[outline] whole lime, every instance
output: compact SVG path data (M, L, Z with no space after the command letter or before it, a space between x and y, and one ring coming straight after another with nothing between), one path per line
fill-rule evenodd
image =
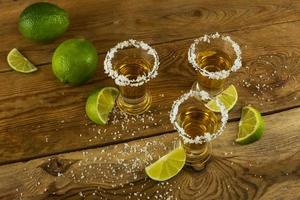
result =
M63 9L53 4L44 2L39 2L41 3L36 3L29 6L22 12L19 18L19 30L24 37L33 41L40 42L45 42L53 40L61 35L65 32L69 25L69 17L67 12Z
M53 72L58 79L63 82L72 85L79 85L84 83L91 78L95 71L98 63L98 57L97 52L94 46L88 41L84 39L70 39L65 41L57 47L52 58L52 68Z

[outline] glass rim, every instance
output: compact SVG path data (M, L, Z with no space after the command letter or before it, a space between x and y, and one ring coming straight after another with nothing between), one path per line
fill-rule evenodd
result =
M176 100L174 102L171 109L170 116L170 120L174 127L178 132L180 137L182 138L184 143L187 144L201 144L204 142L208 142L214 139L223 133L227 123L228 119L228 112L223 104L217 97L216 99L215 97L217 106L220 108L221 114L221 125L218 130L217 130L213 133L211 133L207 132L200 136L196 136L194 139L189 136L181 126L177 123L176 119L178 114L179 106L184 102L190 98L193 97L200 96L202 100L212 100L212 99L206 91L200 91L190 90L190 91L186 93L181 96Z
M239 44L232 40L230 36L221 35L217 32L212 34L203 36L194 40L194 41L191 45L188 52L188 59L190 64L192 64L193 68L197 71L201 73L201 75L205 76L211 79L223 79L227 78L230 74L232 72L234 72L238 70L242 65L242 58L241 54L242 54ZM214 39L221 39L226 42L230 43L233 50L234 50L236 57L231 67L231 69L214 72L210 72L206 70L201 68L196 61L196 54L195 50L196 46L197 45L201 42L209 43L211 42L209 41Z
M142 41L138 41L133 39L128 39L130 40L123 41L119 43L109 50L106 55L104 62L104 69L105 73L109 76L114 79L115 83L119 86L140 86L152 79L156 77L158 73L159 64L159 58L157 53L155 49L151 47L147 44ZM141 76L139 76L135 79L129 79L125 76L124 75L120 75L117 71L113 69L112 62L111 62L118 50L122 50L128 47L132 47L139 48L146 51L147 53L148 54L154 58L154 63L151 71L149 71L147 75Z

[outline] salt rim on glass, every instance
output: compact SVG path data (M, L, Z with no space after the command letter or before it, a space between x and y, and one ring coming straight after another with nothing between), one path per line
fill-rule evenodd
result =
M205 91L196 91L192 90L187 93L184 94L175 101L174 100L170 114L170 120L174 127L179 133L180 136L185 144L201 144L204 142L208 142L214 139L218 136L222 134L226 126L228 119L228 113L225 107L220 101L217 97L216 99L216 103L219 108L220 108L222 120L221 118L221 125L219 129L214 133L205 132L203 136L196 136L194 139L189 136L181 126L177 123L176 119L178 112L179 107L183 102L192 97L201 97L202 100L206 100L207 101L211 100L208 93Z
M241 52L242 54L240 47L236 42L232 40L230 36L227 36L221 35L217 32L209 35L205 35L199 38L194 40L194 43L192 43L189 49L188 54L188 59L190 63L195 69L195 70L199 71L202 75L207 77L211 79L224 79L226 78L231 74L229 73L234 72L238 70L242 65L242 61ZM196 45L197 45L201 42L210 43L210 41L214 39L217 39L220 38L226 42L230 43L236 55L236 59L234 61L233 65L230 70L225 70L214 72L210 72L201 68L196 61L196 54L195 49L196 51Z
M158 73L157 71L159 67L159 58L157 53L156 50L151 47L147 44L142 41L138 41L133 39L130 39L119 43L114 47L109 50L106 55L104 62L104 69L106 74L115 80L115 83L120 86L133 86L137 87L142 85L152 79L156 77ZM114 70L111 62L118 50L121 50L128 47L133 47L142 49L146 51L149 55L153 56L154 60L154 65L151 71L145 76L139 76L135 79L129 79L123 75L117 74L119 73L115 70Z

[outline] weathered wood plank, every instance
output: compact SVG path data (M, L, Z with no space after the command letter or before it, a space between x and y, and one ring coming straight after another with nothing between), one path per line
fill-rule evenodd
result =
M196 37L206 32L219 31L228 31L239 30L247 27L262 26L289 21L300 20L300 5L299 1L293 1L279 0L275 1L263 0L247 1L237 0L221 3L217 0L190 0L186 1L174 0L169 0L160 2L154 1L140 1L134 0L124 1L110 0L106 1L90 0L83 2L79 0L68 1L50 0L55 3L64 8L69 12L71 20L71 24L69 29L64 36L49 44L35 44L26 40L19 34L17 25L19 15L26 6L37 1L31 0L25 1L1 1L0 11L1 15L0 24L1 28L0 33L0 71L7 71L9 69L6 63L6 55L12 48L17 47L34 63L38 65L51 62L52 53L55 47L64 40L74 37L85 37L93 42L99 52L105 52L117 42L130 38L142 39L151 44L177 40L179 39Z
M265 116L266 130L261 140L249 145L241 146L234 143L238 126L238 122L231 122L223 135L216 139L213 144L213 156L211 161L203 172L196 172L186 167L181 173L171 180L161 183L150 180L144 173L144 167L172 149L178 134L173 133L101 148L63 154L47 158L42 158L23 163L8 164L0 167L0 199L16 199L20 197L24 199L147 199L200 199L300 199L300 176L299 172L300 168L300 123L298 123L300 116L300 108L287 111Z
M97 73L89 83L80 87L71 87L62 85L53 76L49 65L42 68L39 72L28 75L13 72L1 73L0 81L4 87L0 87L0 151L1 159L0 163L4 163L63 152L115 143L137 138L150 136L172 131L172 127L169 123L169 111L174 100L183 92L187 91L193 83L194 72L187 60L187 49L192 41L188 40L155 46L161 58L161 65L157 79L151 81L151 90L153 97L153 105L150 111L143 116L126 118L114 112L112 124L102 127L93 125L86 117L84 111L84 104L89 92L96 87L112 85L112 80L104 76L102 66L98 69ZM240 114L240 108L245 105L252 104L266 114L299 106L300 102L300 87L299 83L300 77L300 43L298 34L300 30L300 22L272 26L258 29L239 31L233 34L233 38L239 41L242 45L244 64L242 69L231 76L229 82L236 85L240 96L238 104L231 113L231 119L237 119Z

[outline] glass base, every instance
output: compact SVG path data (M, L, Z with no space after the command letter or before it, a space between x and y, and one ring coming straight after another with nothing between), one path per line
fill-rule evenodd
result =
M148 110L150 108L152 101L151 93L147 92L144 97L137 99L129 99L125 98L120 95L119 96L117 100L117 104L120 110L128 114L133 115L141 114Z
M207 92L210 96L210 97L214 97L221 93L223 89L224 88L213 89L201 86L198 81L195 81L193 84L191 89L196 91L200 91L203 90Z
M210 143L205 143L205 148L200 151L190 149L186 149L186 165L191 167L192 168L196 171L200 171L204 169L210 159L212 150L212 144ZM201 145L200 143L199 145Z

